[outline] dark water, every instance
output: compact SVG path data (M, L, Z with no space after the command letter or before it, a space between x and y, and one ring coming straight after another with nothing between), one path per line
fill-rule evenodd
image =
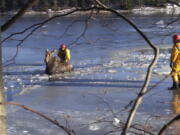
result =
M4 76L7 101L15 101L28 106L62 122L66 126L66 119L77 134L92 135L101 135L115 128L112 125L115 115L124 123L129 109L121 111L128 103L136 97L137 93L141 88L143 83L147 67L153 57L153 55L147 44L131 26L121 19L113 16L94 16L87 21L88 14L86 17L68 17L58 18L44 25L38 30L20 46L15 63L4 68ZM171 48L172 41L171 40L172 31L178 32L180 26L175 23L167 26L165 24L171 21L171 16L159 14L155 15L143 16L127 15L152 41L155 44L162 48L159 61L153 72L153 77L150 86L154 85L170 72L169 63L170 54L167 48ZM151 130L157 132L164 122L168 120L170 115L174 114L175 108L170 104L173 99L173 94L166 89L171 85L171 78L168 78L146 95L145 99L138 112L135 121L144 125L145 121L154 128ZM12 106L7 106L8 122L8 133L11 135L19 135L23 134L32 135L60 135L65 134L53 125L37 116L27 112L20 108ZM72 57L71 61L75 68L75 71L54 77L49 79L44 73L45 66L43 62L45 49L57 49L61 43L66 43L71 51ZM3 33L3 37L15 32L22 31L27 27L49 18L45 15L30 15L22 18L5 33ZM16 51L17 40L22 39L30 30L24 34L14 37L3 44L3 61L5 62L12 57ZM100 119L103 121L98 124L90 124ZM5 21L5 17L0 19Z

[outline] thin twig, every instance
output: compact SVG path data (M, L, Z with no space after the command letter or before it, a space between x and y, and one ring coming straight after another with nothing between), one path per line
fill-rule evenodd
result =
M154 54L154 57L152 61L148 67L146 77L142 88L139 93L131 110L126 123L122 133L122 135L126 135L127 131L131 125L131 124L133 120L137 110L143 99L144 95L144 93L146 93L150 80L151 79L152 71L157 62L159 55L159 48L157 47L152 43L151 42L147 37L134 23L125 16L121 14L115 10L113 9L108 7L98 0L95 0L98 5L104 8L108 11L110 11L123 19L133 27L143 38L149 45L153 50Z
M177 115L176 117L171 120L161 128L158 134L159 135L163 135L164 131L171 125L175 122L179 120L180 120L180 115Z
M0 101L0 105L13 105L18 106L24 109L36 114L41 117L47 120L53 124L60 128L65 132L66 132L67 135L76 135L74 131L70 129L69 129L62 125L56 120L54 120L47 116L37 111L32 109L32 108L26 106L15 102L7 102L1 103Z
M37 0L29 0L25 6L20 10L19 11L16 15L15 15L9 20L4 24L1 26L1 31L4 32L5 31L13 24L24 14L26 10L32 6Z

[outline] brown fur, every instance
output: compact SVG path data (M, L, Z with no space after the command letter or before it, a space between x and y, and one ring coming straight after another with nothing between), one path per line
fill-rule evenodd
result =
M71 64L63 63L55 56L53 56L53 55L55 51L51 51L47 50L45 52L45 57L44 61L46 65L46 67L45 72L50 75L55 74L63 73L65 72L69 72L73 70L73 66Z

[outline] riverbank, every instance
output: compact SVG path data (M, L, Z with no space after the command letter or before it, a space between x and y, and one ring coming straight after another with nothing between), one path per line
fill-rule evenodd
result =
M169 14L177 15L180 14L180 7L173 5L168 5L165 7L145 7L145 6L138 8L134 8L130 10L125 10L117 9L116 11L120 12L121 13L129 13L137 15L148 15L160 13ZM26 11L25 15L38 15L40 14L47 15L45 14L49 15L53 15L64 14L70 11L75 8L65 8L67 9L63 9L56 11L51 10L53 9L47 9L47 11L40 11L30 10ZM70 15L85 15L90 13L92 11L79 11L77 12L76 12ZM17 13L17 11L10 11L8 12L0 13L0 15L12 15ZM101 15L107 15L111 14L110 12L106 11L94 11Z
M159 13L164 13L170 15L176 15L180 14L180 7L169 5L168 4L165 8L161 8L151 7L144 7L132 9L130 12L134 14L147 15Z

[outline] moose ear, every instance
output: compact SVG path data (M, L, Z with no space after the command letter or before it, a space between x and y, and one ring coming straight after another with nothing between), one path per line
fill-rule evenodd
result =
M47 49L45 50L46 54L49 50Z

